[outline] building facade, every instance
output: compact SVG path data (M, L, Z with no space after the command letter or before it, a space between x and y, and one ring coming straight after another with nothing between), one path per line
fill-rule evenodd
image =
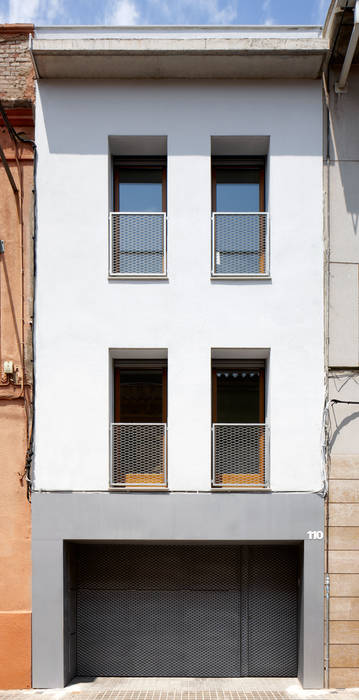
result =
M356 47L359 16L357 2L333 2L329 11L325 30L330 40L330 56L324 77L325 101L325 129L324 180L327 208L325 220L326 244L326 360L328 375L328 456L329 482L327 567L329 574L329 685L338 687L359 686L359 504L358 381L359 377L358 334L358 275L359 253L357 237L359 192L358 187L358 156L357 117L359 98L358 52Z
M0 566L1 570L0 593L0 688L31 688L31 517L27 478L29 453L31 449L32 419L32 368L33 224L34 154L31 142L34 136L34 75L28 45L33 25L0 25L0 221L0 462L1 466L0 525Z
M323 686L324 477L320 440L324 397L322 70L327 48L318 28L233 29L233 28L38 29L31 47L38 76L36 138L39 154L36 325L36 427L33 477L33 686L61 687L75 675L176 676L298 676L306 688Z

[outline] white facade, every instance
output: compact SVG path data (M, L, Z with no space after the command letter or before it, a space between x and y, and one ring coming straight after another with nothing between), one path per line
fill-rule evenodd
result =
M38 215L36 314L36 402L35 491L105 491L109 489L109 426L112 419L112 359L116 350L167 349L168 357L168 486L171 491L211 491L211 349L220 348L236 349L240 357L252 357L250 350L256 349L258 357L268 358L266 420L270 427L270 488L275 491L319 491L322 485L320 440L323 394L322 102L320 81L63 81L39 81L36 140L39 154L37 183ZM167 137L168 280L109 280L108 276L108 214L112 207L110 136L156 136ZM230 281L211 280L211 140L213 136L269 137L266 180L268 209L270 216L270 279Z

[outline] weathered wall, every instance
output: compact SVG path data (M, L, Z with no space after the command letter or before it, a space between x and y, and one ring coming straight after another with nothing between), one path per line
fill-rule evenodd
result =
M359 139L357 120L359 105L359 69L353 66L350 73L347 92L337 94L334 90L335 74L331 75L330 108L329 214L329 259L330 272L329 307L329 398L344 401L359 401L359 184ZM331 454L329 478L329 535L328 539L330 586L329 636L329 679L331 687L359 686L359 404L332 404L330 411L330 448Z
M31 345L32 287L33 185L33 152L31 146L18 144L17 149L4 123L0 119L0 144L19 192L15 195L3 165L0 160L0 238L5 242L5 252L0 255L0 457L1 471L0 518L0 688L25 688L31 686L31 531L30 505L27 499L26 481L22 478L31 424L32 356ZM3 104L11 108L6 111L14 128L25 136L33 139L33 116L29 105L33 99L33 74L28 51L28 27L21 30L0 26L0 97ZM14 375L6 376L3 371L5 360L12 360L16 369Z
M0 96L3 103L7 106L30 106L34 101L34 81L32 64L28 46L29 42L28 38L33 29L33 25L0 25Z

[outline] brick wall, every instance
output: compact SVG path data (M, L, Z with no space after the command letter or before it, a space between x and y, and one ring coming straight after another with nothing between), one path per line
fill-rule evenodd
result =
M31 59L29 49L29 36L33 30L33 25L0 25L0 97L4 105L9 107L22 106L30 106L34 101L34 77Z

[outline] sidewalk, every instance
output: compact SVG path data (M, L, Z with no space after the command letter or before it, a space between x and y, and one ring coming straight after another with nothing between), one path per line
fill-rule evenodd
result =
M359 689L304 690L296 679L245 678L225 679L206 678L202 679L180 678L81 678L73 680L65 689L9 691L0 691L0 700L29 700L37 698L44 700L331 700L359 700Z

